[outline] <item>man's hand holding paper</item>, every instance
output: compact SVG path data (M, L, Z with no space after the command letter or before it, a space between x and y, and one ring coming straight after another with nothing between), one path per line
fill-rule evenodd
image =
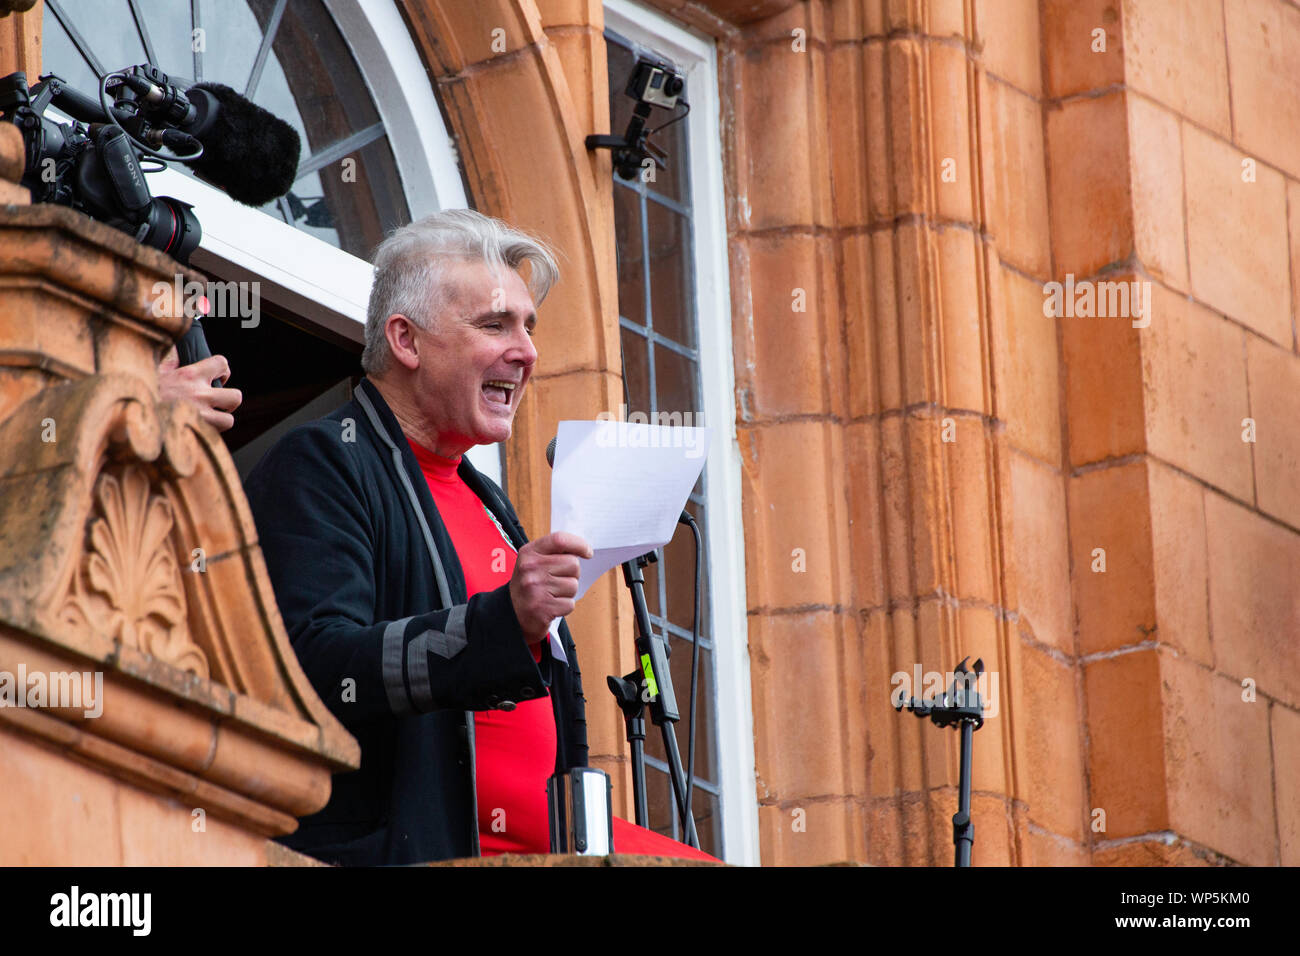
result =
M572 534L554 533L527 543L519 550L509 587L511 599L522 631L531 643L537 643L545 636L552 621L573 611L578 587L580 555L592 556L592 550L582 539Z

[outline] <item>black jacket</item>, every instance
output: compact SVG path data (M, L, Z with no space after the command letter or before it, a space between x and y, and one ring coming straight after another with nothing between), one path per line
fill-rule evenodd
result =
M553 660L547 647L540 665L533 660L505 586L466 600L463 572L419 466L393 414L373 384L363 378L351 400L326 418L292 429L255 466L245 484L274 591L290 640L314 689L361 745L361 769L334 777L330 802L281 842L325 861L356 865L412 863L478 854L472 712L541 696L549 684L557 726L557 771L587 765L585 706L574 646L565 623L559 630L569 665ZM463 458L458 473L497 518L517 549L528 540L501 489Z

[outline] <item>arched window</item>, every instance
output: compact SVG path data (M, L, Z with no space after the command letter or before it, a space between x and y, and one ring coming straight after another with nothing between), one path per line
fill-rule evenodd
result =
M292 424L323 415L346 399L358 370L373 249L390 229L435 210L467 206L455 151L422 63L393 0L45 0L43 73L56 73L83 92L94 92L103 73L149 61L182 87L201 81L224 82L297 129L302 145L296 182L287 196L258 210L239 205L219 190L195 178L182 163L148 177L151 191L193 203L204 237L190 264L220 280L256 283L259 314L256 323L232 316L204 321L211 347L231 358L233 384L244 390L245 401L226 439L242 472L252 465L270 443ZM500 478L499 449L480 446L469 457L493 477Z

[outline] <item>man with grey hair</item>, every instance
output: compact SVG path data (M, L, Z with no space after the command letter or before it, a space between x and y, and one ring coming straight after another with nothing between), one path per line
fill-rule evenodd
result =
M362 362L365 373L351 400L326 418L295 428L269 450L245 484L276 598L295 651L316 691L362 746L361 770L336 777L329 803L283 842L326 861L348 864L395 864L537 848L546 824L544 778L587 762L584 701L575 648L562 618L574 608L580 557L591 557L587 543L572 534L553 534L529 543L505 494L463 457L470 446L505 441L537 356L532 340L536 309L559 274L552 252L532 237L470 210L449 210L397 229L377 250Z

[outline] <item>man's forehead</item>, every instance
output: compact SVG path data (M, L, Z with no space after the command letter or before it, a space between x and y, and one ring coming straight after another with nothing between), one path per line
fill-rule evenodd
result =
M504 264L498 265L479 260L453 259L443 265L442 287L448 301L473 305L478 304L477 300L493 300L501 303L503 307L509 307L509 300L522 296L527 302L519 306L529 312L533 311L532 299L525 282L517 271Z

